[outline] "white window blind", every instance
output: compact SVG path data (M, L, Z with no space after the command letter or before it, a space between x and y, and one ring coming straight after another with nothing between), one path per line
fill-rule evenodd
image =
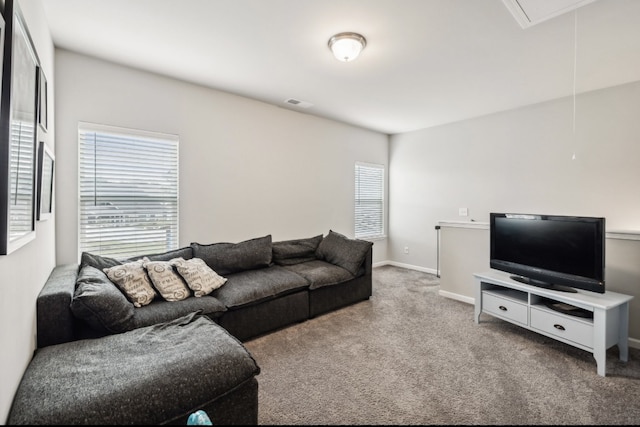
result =
M361 163L356 163L355 168L355 238L375 238L384 236L384 166Z
M119 258L143 254L163 252L178 248L178 136L167 135L86 123L79 123L79 183L80 211L79 250Z

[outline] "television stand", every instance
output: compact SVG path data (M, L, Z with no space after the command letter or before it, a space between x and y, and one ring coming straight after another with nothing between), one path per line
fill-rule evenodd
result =
M475 323L480 324L480 315L484 313L592 353L597 365L597 373L602 376L606 376L606 351L614 345L618 346L620 360L626 362L628 358L628 331L629 301L634 297L614 292L597 293L579 290L575 293L566 293L518 282L502 271L492 270L484 273L473 274L476 283L475 310ZM575 313L558 312L558 307ZM556 309L550 308L547 304L556 304Z
M573 288L561 285L540 281L535 280L525 277L517 275L511 275L510 278L521 283L541 287L546 289L550 289L558 291L573 293L577 293L577 290Z

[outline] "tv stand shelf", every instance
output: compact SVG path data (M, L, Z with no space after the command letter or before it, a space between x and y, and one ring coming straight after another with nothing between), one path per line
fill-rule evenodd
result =
M618 345L620 361L628 361L628 328L629 302L633 297L628 295L607 291L603 294L579 290L575 294L533 286L515 281L506 273L496 270L491 270L487 272L474 274L476 285L475 308L475 323L480 323L480 315L484 313L509 322L592 353L596 361L598 375L606 376L606 350L614 345ZM565 313L549 308L548 303L578 307L579 316Z

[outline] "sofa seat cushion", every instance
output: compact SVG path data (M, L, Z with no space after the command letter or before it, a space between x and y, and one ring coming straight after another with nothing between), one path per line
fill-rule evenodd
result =
M321 287L335 285L353 279L354 275L347 270L341 267L322 260L316 260L282 267L297 274L305 278L309 285L310 290L316 289Z
M194 313L173 321L93 340L82 340L49 346L37 350L20 383L7 420L7 424L56 424L65 425L88 424L127 425L161 424L182 418L213 401L222 398L231 391L254 378L261 371L256 362L243 345L225 330L206 317Z
M143 307L136 308L133 318L133 328L139 328L173 320L194 312L198 312L212 319L220 317L226 310L225 306L220 300L208 295L201 297L190 297L180 301L173 301L157 300Z
M255 303L284 294L293 292L300 289L308 288L308 282L301 276L285 269L284 267L275 265L270 267L256 270L250 270L228 275L226 284L222 287L212 292L211 295L217 298L225 304L227 308L235 308Z

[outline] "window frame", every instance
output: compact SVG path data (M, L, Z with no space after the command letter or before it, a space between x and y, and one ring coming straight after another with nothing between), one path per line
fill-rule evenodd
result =
M356 161L354 168L354 237L363 240L376 240L386 238L386 201L385 197L386 193L386 168L384 164L379 164ZM359 224L362 220L358 207L359 203L362 199L362 193L357 184L363 179L359 171L362 167L370 170L374 169L381 172L380 183L380 188L378 188L380 199L375 203L379 203L380 207L379 213L380 217L379 222L379 232L373 233L362 233L359 229Z
M179 169L179 147L180 141L178 135L86 122L78 122L78 257L84 252L121 259L144 254L168 252L179 248L179 210L180 192ZM153 147L153 144L166 144L165 151L170 150L169 154L158 161L150 156L136 156L133 149L131 155L117 166L127 166L118 171L108 167L116 164L108 157L116 155L106 149L107 156L103 160L106 172L99 177L95 168L97 154L93 155L93 165L83 163L92 157L83 155L87 142L83 138L88 134L95 134L104 139L100 142L104 144L114 143L113 151L126 154L127 149L123 141L131 142L136 140L142 146ZM100 240L105 236L102 225L111 223L112 230L117 227L131 227L130 233L114 230L113 234L131 239L132 249L119 251L109 248L109 243L103 244L106 249L100 248L101 243L95 244L95 240L86 237L90 214L85 205L87 194L95 200L101 199L101 208L95 209L96 234ZM105 214L105 206L115 206L114 210L121 208L112 202L117 199L125 209L119 212L117 224ZM103 187L110 189L100 198L97 190L87 192L83 187L92 181L94 188L101 178ZM146 204L126 191L132 189L132 182L139 183L138 190L149 196ZM134 175L138 166L153 168L142 178L128 176ZM170 209L155 211L154 205L163 204L162 199L169 203ZM145 229L154 236L149 237L150 244L146 245L141 237ZM163 180L151 175L159 171L163 174L169 173L170 178ZM158 244L163 241L156 237L164 228L166 236L163 247ZM153 165L162 162L167 159L167 164L154 170ZM113 177L119 177L121 186L113 186ZM155 217L160 215L160 219L139 219L138 216ZM169 191L157 191L158 187L164 189L169 185ZM92 177L85 172L94 168ZM164 149L159 145L152 152ZM155 182L164 186L154 187ZM138 215L141 209L145 214ZM129 170L131 175L122 171ZM114 197L113 191L119 192ZM128 183L126 179L135 180ZM155 224L156 231L151 230ZM93 245L87 243L94 241ZM102 217L107 219L96 219Z

